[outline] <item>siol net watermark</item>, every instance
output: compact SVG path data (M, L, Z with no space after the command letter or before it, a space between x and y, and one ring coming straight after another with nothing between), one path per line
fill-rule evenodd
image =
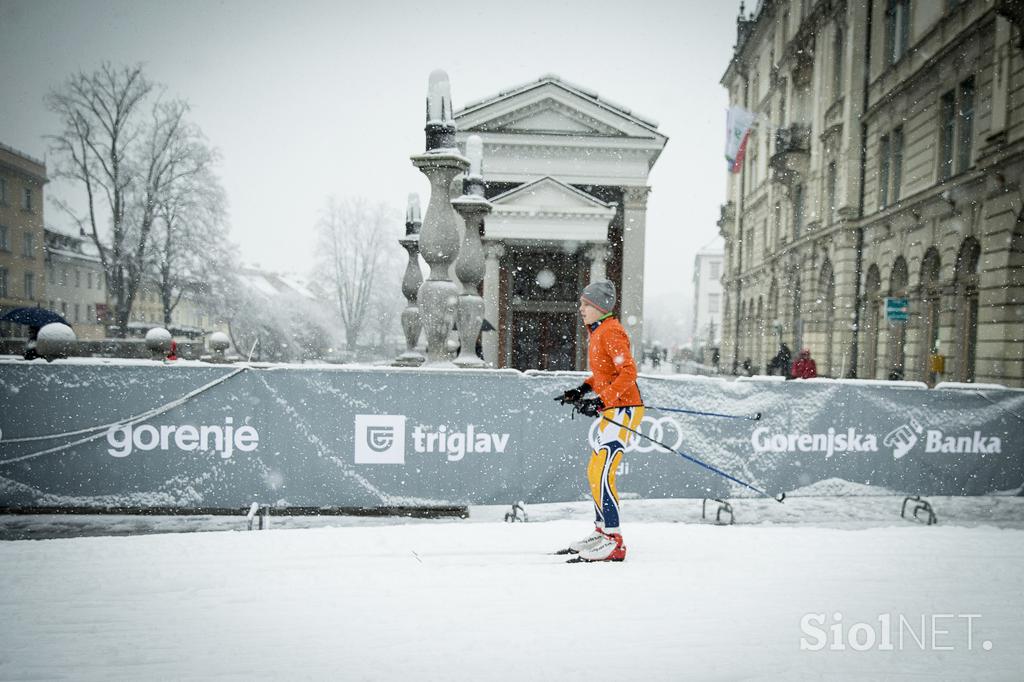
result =
M800 650L815 651L827 650L832 651L897 651L910 650L933 651L973 650L978 647L986 651L992 650L991 640L978 640L976 630L982 617L980 614L944 613L910 615L882 613L873 621L845 621L842 612L829 613L807 613L800 620Z

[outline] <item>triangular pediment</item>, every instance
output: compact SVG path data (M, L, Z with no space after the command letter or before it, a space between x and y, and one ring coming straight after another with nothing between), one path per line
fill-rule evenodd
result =
M553 76L546 77L466 106L455 114L456 126L460 134L476 132L483 133L514 133L580 136L637 138L657 141L663 145L667 138L657 130L656 123L581 87L572 85Z
M482 122L470 130L482 132L531 133L542 133L547 134L609 136L621 135L622 131L589 116L582 112L552 98L548 98L508 112L503 115Z
M607 211L614 213L614 205L603 202L571 186L550 177L545 177L515 188L495 197L491 201L497 210L521 210L547 212Z

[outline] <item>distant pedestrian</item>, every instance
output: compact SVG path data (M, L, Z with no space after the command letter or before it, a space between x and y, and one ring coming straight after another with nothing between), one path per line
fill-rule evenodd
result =
M769 363L768 370L768 375L780 375L786 377L790 375L792 355L791 351L785 343L781 341L779 350Z
M792 378L800 378L807 379L817 377L816 363L811 356L809 348L803 348L800 352L798 358L793 364L791 374Z
M29 326L28 337L23 356L27 360L32 360L40 357L37 351L38 335L41 327L37 326Z
M744 359L742 366L743 375L748 377L753 376L752 361L750 357Z

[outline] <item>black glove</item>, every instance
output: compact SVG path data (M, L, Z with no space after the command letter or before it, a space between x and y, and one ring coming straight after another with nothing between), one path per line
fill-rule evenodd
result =
M590 392L592 389L588 384L584 383L578 387L565 391L562 396L556 397L554 400L558 401L562 404L574 404L581 400L585 394Z
M605 408L602 400L598 397L581 399L577 404L577 410L583 415L596 418Z

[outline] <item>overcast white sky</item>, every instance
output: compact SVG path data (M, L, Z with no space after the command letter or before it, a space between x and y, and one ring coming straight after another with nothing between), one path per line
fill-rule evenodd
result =
M408 159L423 148L424 102L430 70L443 67L450 75L455 108L552 72L658 121L670 140L652 174L648 218L646 289L648 302L689 297L694 252L717 236L716 219L725 195L724 127L727 96L719 81L731 56L738 2L695 0L566 0L408 2L319 0L290 3L229 0L220 2L125 0L0 0L0 141L41 159L47 156L46 134L57 132L57 120L43 107L43 96L77 70L92 70L106 59L118 64L144 62L148 76L193 105L192 117L222 154L221 176L229 197L232 237L242 245L243 257L266 268L306 273L312 256L314 225L328 195L362 195L404 208L406 194L417 190L425 202L429 185ZM47 206L47 224L66 225L56 208ZM61 183L50 183L48 195L62 193Z

